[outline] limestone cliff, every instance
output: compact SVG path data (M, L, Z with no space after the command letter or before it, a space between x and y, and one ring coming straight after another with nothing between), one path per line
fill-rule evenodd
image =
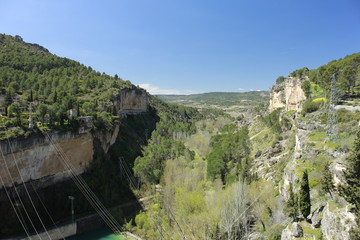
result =
M0 147L4 153L4 157L0 164L0 174L3 178L5 186L10 186L14 183L18 183L27 182L31 180L37 180L41 179L44 187L71 177L70 173L64 165L55 146L62 150L64 155L68 157L71 164L75 169L78 174L83 173L87 168L92 160L94 152L94 139L98 140L103 152L106 153L110 147L115 141L119 131L119 127L117 124L112 131L97 130L92 132L88 126L80 128L79 133L69 132L49 131L52 141L52 143L48 137L41 134L34 135L27 138L18 138L0 142ZM144 90L136 89L122 89L114 100L114 106L118 114L135 114L147 111L148 103L148 95Z
M70 177L70 173L64 165L57 152L54 146L47 137L40 135L36 135L25 139L14 139L10 141L11 150L7 141L0 142L0 146L4 153L4 157L0 164L0 174L3 178L4 182L6 186L12 185L13 182L18 184L32 180L42 179L44 186L50 185L66 178ZM68 132L50 132L50 136L55 143L64 153L68 157L71 164L79 174L83 172L92 160L93 152L93 139L90 133L79 134ZM11 178L9 177L10 172Z
M146 92L142 90L138 89L122 89L119 94L115 97L114 104L116 111L121 114L134 114L143 112L147 110L148 104L148 96Z
M272 87L270 91L270 96L269 111L272 111L276 109L284 107L286 111L295 110L299 113L302 109L301 103L306 99L305 93L302 88L302 80L298 78L289 77L283 82Z

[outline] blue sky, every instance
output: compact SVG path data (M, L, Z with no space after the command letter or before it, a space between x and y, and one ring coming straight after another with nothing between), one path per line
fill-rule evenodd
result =
M289 0L160 0L105 0L101 1L81 0L16 0L0 0L0 32L12 35L21 35L25 41L40 44L59 56L71 58L91 67L98 71L113 75L117 74L124 79L147 88L152 93L192 93L222 91L233 92L255 90L267 90L274 84L277 77L303 67L316 68L330 61L360 51L360 0L305 0L301 1Z

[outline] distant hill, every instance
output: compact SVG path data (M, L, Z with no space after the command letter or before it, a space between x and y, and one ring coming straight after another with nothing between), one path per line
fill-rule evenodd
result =
M268 102L269 98L269 91L252 91L250 92L213 92L200 94L184 95L157 95L157 97L166 102L171 103L181 104L183 105L202 108L207 107L212 107L226 109L231 110L252 108L256 106L260 103Z

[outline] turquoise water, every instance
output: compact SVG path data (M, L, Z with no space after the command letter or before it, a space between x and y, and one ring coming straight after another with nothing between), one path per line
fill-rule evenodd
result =
M71 240L123 240L126 239L122 236L116 235L114 234L109 230L105 228L102 228L81 234L68 238L66 239Z

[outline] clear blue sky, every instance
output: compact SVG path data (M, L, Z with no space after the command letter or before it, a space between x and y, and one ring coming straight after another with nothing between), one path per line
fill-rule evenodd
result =
M268 90L278 77L303 67L316 68L332 60L360 51L360 0L354 0L165 0L106 0L100 1L80 0L0 0L0 32L12 35L21 35L25 41L40 44L59 56L71 58L102 72L112 75L117 74L124 79L148 88L153 93L188 93L217 91Z

